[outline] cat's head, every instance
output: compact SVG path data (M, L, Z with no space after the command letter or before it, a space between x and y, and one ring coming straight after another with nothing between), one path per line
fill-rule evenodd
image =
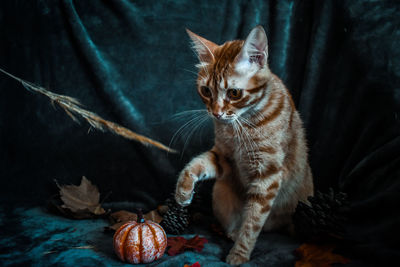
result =
M270 72L267 63L268 50L267 39L264 29L260 26L256 26L250 33L245 41L236 40L227 42L222 45L218 45L187 30L188 33L193 42L193 46L198 56L200 62L197 66L199 69L197 84L198 93L205 104L209 113L213 115L216 119L226 122L234 121L238 117L242 116L247 112L255 108L262 100L267 82L270 76Z

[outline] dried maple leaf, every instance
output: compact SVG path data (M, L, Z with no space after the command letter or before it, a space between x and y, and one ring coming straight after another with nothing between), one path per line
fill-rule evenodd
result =
M183 252L184 250L184 246L187 240L185 238L181 237L168 237L167 242L167 247L169 247L168 254L168 255L173 256L174 256Z
M109 216L110 224L112 225L105 227L105 230L108 230L115 231L124 224L129 221L136 221L137 219L137 215L134 213L125 210L121 210L110 214Z
M190 239L186 239L183 237L168 237L167 246L169 249L167 253L171 256L174 256L183 252L188 249L192 249L198 251L196 252L200 252L204 247L204 244L208 242L208 240L197 235L196 236Z
M306 243L297 248L295 252L300 256L300 260L296 261L295 267L330 267L331 264L338 263L345 264L349 262L350 260L340 255L332 253L334 246L332 245L326 245L320 246L318 245Z
M187 264L184 265L184 267L200 267L202 266L198 263L200 262L196 262L191 265Z
M109 218L112 225L107 227L106 226L106 230L112 230L116 231L118 228L124 224L129 221L136 221L137 219L137 214L135 213L124 210L120 210L111 214ZM152 210L144 215L145 220L150 220L157 223L161 222L162 218L159 214L157 210Z
M208 242L208 240L204 238L200 237L197 234L196 236L188 240L187 241L185 245L186 248L191 248L199 252L204 248L204 244Z
M69 185L61 186L57 184L60 190L60 195L61 199L64 203L61 208L66 208L70 210L75 213L84 212L88 211L96 215L100 215L105 213L105 210L101 206L99 202L100 198L100 194L97 187L90 182L84 175L79 186L73 185Z
M123 222L123 223L134 220L137 220L137 215L134 213L124 210L119 210L121 211L114 212L110 214L110 219L111 219L113 223Z
M157 208L158 213L162 215L166 214L169 209L170 208L166 205L159 205Z
M154 222L159 223L161 222L163 218L159 213L157 209L155 210L153 210L145 214L144 213L144 217L146 220L150 220Z

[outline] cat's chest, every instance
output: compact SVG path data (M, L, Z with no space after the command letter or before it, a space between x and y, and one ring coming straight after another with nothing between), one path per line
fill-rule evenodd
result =
M226 126L224 127L220 127L216 129L215 136L215 142L218 147L222 150L225 155L228 155L235 159L235 155L240 154L243 149L249 141L249 137L247 132L245 137L243 134L239 134L237 130L232 127ZM245 138L246 140L243 139Z
M263 165L271 156L270 154L267 160L265 153L262 152L262 148L277 147L280 143L276 137L276 132L271 132L267 131L261 132L260 129L253 130L244 128L240 129L236 129L228 126L221 126L216 128L215 137L215 144L223 155L231 159L231 164L233 164L239 176L244 179L248 176L247 174L252 173Z
M257 131L251 129L243 128L236 128L230 125L224 125L216 128L215 135L215 142L218 146L223 147L224 152L228 153L232 156L239 156L240 158L247 155L249 153L256 151L261 143L266 142L265 134L261 133L259 130Z
M215 144L225 157L229 157L234 161L237 168L244 171L248 171L242 169L250 168L254 165L257 157L259 153L259 146L266 140L262 140L263 138L250 131L238 130L228 126L219 128L216 132Z

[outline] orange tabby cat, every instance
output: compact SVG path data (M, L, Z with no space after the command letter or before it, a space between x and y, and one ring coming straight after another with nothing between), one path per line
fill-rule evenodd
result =
M228 236L236 242L226 258L227 263L235 265L248 261L261 229L268 230L291 226L291 217L299 200L306 201L307 197L313 194L313 185L312 176L307 157L307 149L302 122L288 91L280 79L270 71L267 62L267 37L262 27L258 26L252 30L245 41L229 41L220 46L187 30L199 57L198 92L206 106L209 114L214 117L215 133L215 144L212 149L194 158L182 171L178 179L175 196L178 203L182 205L189 205L193 196L193 189L196 182L206 179L217 178L213 190L213 212L225 229Z

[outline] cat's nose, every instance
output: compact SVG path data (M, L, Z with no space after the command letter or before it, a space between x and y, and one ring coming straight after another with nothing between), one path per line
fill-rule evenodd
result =
M212 115L213 113L214 117L217 117L215 118L220 119L222 117L222 113L213 112Z

